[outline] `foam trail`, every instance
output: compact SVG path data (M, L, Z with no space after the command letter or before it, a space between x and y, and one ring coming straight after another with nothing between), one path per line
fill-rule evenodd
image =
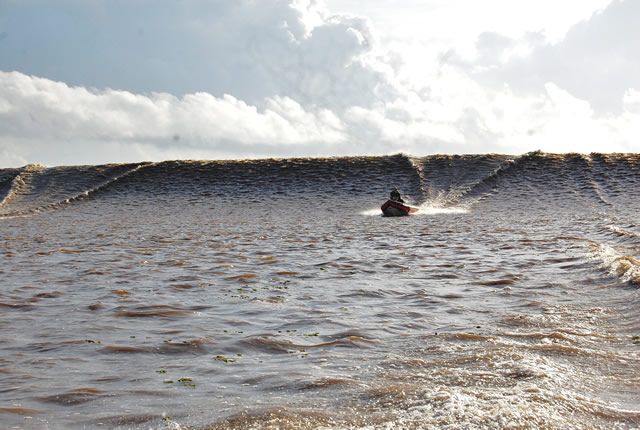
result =
M469 211L468 207L460 206L446 207L435 204L432 202L427 202L418 206L419 210L418 212L412 215L413 216L429 215L450 214L455 214L468 213ZM382 213L380 207L368 209L360 212L361 215L368 216L382 216Z
M595 243L591 245L592 251L592 256L602 262L602 267L607 270L613 275L619 277L626 282L629 282L640 286L640 261L632 257L619 252L613 246Z
M455 214L468 213L469 209L464 206L456 206L446 207L431 203L430 201L419 206L419 210L415 215L426 215L449 214Z
M368 216L382 216L382 212L380 208L381 207L375 207L377 208L368 209L360 212L361 215Z
M59 208L73 202L82 200L106 188L116 182L151 164L147 162L139 164L122 172L109 176L101 171L98 177L106 179L92 185L89 177L89 182L82 182L83 175L86 175L86 171L71 167L57 168L49 168L39 165L27 165L12 181L11 186L6 196L0 203L0 217L4 218L16 216L28 216L46 210ZM44 185L38 185L38 175L44 175Z

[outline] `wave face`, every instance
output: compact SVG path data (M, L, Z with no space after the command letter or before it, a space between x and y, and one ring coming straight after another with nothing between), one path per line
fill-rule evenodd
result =
M0 170L0 343L0 400L0 421L10 428L124 428L299 429L548 428L577 429L640 428L640 221L640 154L553 155L536 152L517 157L496 154L275 159L238 161L180 161L47 168L39 165ZM380 209L395 184L420 211L409 217L382 217Z
M532 203L548 205L563 205L572 201L587 202L604 207L633 213L640 191L639 154L554 155L539 153L531 153L518 157L499 155L470 155L460 156L438 155L423 157L404 156L279 159L236 161L175 161L151 163L46 168L38 165L30 165L17 169L0 169L0 216L19 216L63 207L68 204L84 200L120 196L179 198L188 196L257 198L281 195L326 198L381 199L395 184L415 204L431 203L444 207L469 204L489 198L515 203L512 199L526 198Z

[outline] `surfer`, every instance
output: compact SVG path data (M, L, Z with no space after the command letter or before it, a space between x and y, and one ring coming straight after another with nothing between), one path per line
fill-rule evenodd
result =
M403 203L404 201L399 191L395 185L394 187L390 194L390 198L391 200Z

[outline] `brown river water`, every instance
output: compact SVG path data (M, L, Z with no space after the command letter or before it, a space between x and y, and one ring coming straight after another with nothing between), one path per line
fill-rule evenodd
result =
M640 428L640 154L557 155L533 153L515 157L501 155L409 157L405 156L204 162L196 161L46 168L38 165L0 171L0 429L108 428L215 429L419 429L444 428L585 429ZM395 184L421 211L410 217L382 217L379 208Z

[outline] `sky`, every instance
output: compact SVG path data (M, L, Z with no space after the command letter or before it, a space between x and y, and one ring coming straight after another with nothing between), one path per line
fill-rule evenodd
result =
M408 154L416 155L489 153L518 154L539 150L546 152L640 152L640 25L640 1L634 0L273 0L0 0L0 167L17 167L36 162L48 166L185 159L237 159L279 157Z

